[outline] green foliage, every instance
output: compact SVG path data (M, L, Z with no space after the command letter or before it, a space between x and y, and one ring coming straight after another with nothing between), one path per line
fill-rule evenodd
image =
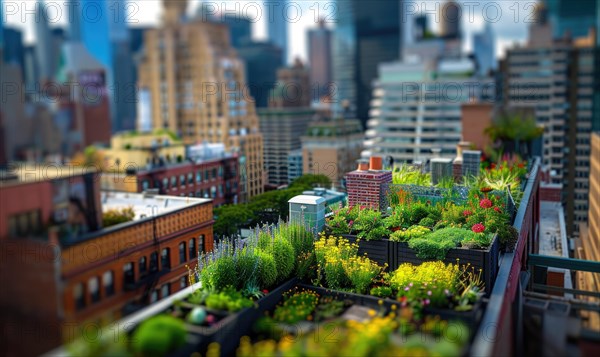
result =
M420 227L421 226L426 227L431 229L432 228L435 226L436 222L434 219L428 216L424 218L418 223Z
M390 240L398 242L407 242L414 238L421 238L430 233L431 231L430 229L422 226L412 226L404 231L404 229L393 232L390 236Z
M313 313L319 301L319 295L312 291L304 291L300 292L297 292L292 295L288 295L284 296L283 304L278 306L273 313L273 319L278 322L289 324L294 324L307 319L309 315Z
M346 206L347 207L341 207L335 211L333 215L327 219L327 224L330 229L332 234L337 235L351 234L355 222L358 217L360 210L359 206L350 207Z
M315 256L314 252L303 253L298 256L296 272L296 276L303 282L311 282L316 276L316 272L317 268L316 263Z
M377 210L367 209L362 209L359 213L352 227L357 232L357 236L361 239L370 240L379 240L389 236L390 232L386 227L384 222L381 216L381 212Z
M294 270L296 257L295 254L294 249L290 242L280 237L279 237L274 240L272 252L275 262L277 269L277 281L282 282L290 277Z
M237 285L238 289L246 289L250 286L258 284L259 257L251 252L249 248L244 248L239 254L236 263L236 272L238 276L238 283Z
M372 288L370 291L370 295L377 296L375 297L387 298L391 297L393 293L392 288L388 286L379 286Z
M427 186L431 186L431 175L428 173L422 173L418 168L408 165L404 164L395 168L393 174L393 183L396 184L410 185Z
M248 298L243 296L241 293L230 287L217 293L212 293L208 295L205 301L206 306L211 309L228 311L230 312L234 312L253 306L253 302Z
M514 249L519 237L519 231L514 227L510 225L502 226L498 231L498 236L502 249L507 251L511 251Z
M458 246L463 239L470 240L474 240L476 234L471 231L463 229L450 227L437 230L421 238L415 238L408 241L408 246L416 251L416 256L421 259L432 259L443 260L449 250Z
M314 237L313 233L308 230L304 225L296 223L291 223L287 224L281 224L276 228L275 235L276 237L280 237L289 241L293 247L295 256L299 256L305 253L310 252L313 250Z
M132 206L128 206L130 207L126 207L118 209L111 209L103 212L103 226L104 228L115 225L131 221L135 218L135 213Z
M365 257L353 257L343 262L343 267L346 275L351 283L353 290L354 291L360 294L366 293L376 277L381 273L382 268L377 265L376 263Z
M174 351L185 343L186 331L183 320L177 318L169 315L157 315L143 322L135 331L132 340L132 346L134 351L138 354L144 356L165 356Z
M212 264L204 268L201 273L200 276L203 288L219 291L230 286L238 286L238 274L236 271L236 262L232 256L223 256Z
M118 357L129 357L131 353L127 350L128 342L128 338L126 334L122 333L119 334L105 333L98 338L85 338L79 339L68 345L67 348L68 355L74 357L84 356L95 357L111 356Z
M278 277L277 266L274 257L270 254L264 251L258 250L257 249L256 253L259 259L259 277L260 285L265 288L269 288L273 286L276 282Z

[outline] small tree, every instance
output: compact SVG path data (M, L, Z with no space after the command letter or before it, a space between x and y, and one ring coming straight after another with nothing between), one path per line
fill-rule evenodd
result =
M523 157L528 157L531 151L531 143L543 134L543 127L538 126L534 117L530 116L525 116L519 113L513 112L504 112L493 122L491 126L485 129L485 134L489 136L494 143L494 149L501 151L505 154L511 154L515 153ZM501 155L489 155L492 156L502 156Z

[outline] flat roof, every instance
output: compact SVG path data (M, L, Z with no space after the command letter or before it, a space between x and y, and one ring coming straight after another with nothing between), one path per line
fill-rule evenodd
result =
M299 195L292 198L287 202L289 203L304 204L309 204L314 205L319 204L326 201L323 197L318 196L306 195Z
M211 202L211 199L162 195L153 195L145 193L136 193L105 191L101 191L101 199L102 211L107 212L108 210L119 209L130 207L135 211L134 221L159 215L172 212L186 207L187 206Z
M540 224L539 247L539 254L549 256L564 257L568 258L569 256L568 252L569 248L567 242L563 208L560 202L544 201L540 201Z

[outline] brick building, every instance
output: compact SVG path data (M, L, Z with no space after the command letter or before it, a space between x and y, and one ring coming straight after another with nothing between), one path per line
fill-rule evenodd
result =
M4 333L0 345L20 355L37 355L58 345L111 322L144 306L167 296L186 286L188 281L188 266L193 267L200 252L213 249L212 232L213 217L211 200L205 199L118 192L100 192L100 184L95 173L79 169L56 167L22 167L3 174L0 184L1 205L0 216L0 279L3 287L0 294L0 319ZM102 211L130 206L135 214L133 221L102 228ZM34 337L36 344L28 343Z
M381 210L387 208L386 198L389 186L392 182L392 171L382 171L382 159L379 157L370 157L370 166L365 163L360 163L358 169L347 174L346 178L348 198L348 205L353 206L358 205Z

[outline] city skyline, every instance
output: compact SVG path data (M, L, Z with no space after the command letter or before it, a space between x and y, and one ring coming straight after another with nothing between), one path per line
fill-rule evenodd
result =
M474 5L467 5L474 2L460 1L458 3L470 6L461 19L464 39L464 49L468 51L472 50L472 36L476 33L482 31L486 22L482 14L487 11L493 31L497 34L497 40L496 57L502 56L508 48L512 47L515 42L521 43L525 40L527 33L527 27L533 8L523 3L518 10L512 2L502 1L481 1ZM318 17L326 17L326 27L331 28L335 26L334 16L337 12L332 5L335 1L288 1L290 18L296 10L300 8L300 16L288 24L289 63L295 57L299 57L304 61L308 60L307 45L307 30L318 27ZM162 13L160 0L134 0L126 1L127 22L131 28L154 26L159 26ZM240 1L230 1L205 1L205 3L228 4L224 9L221 5L215 10L223 10L232 11L248 15L252 20L252 39L263 40L268 39L267 21L265 15L257 19L256 2L244 0ZM12 7L26 2L26 10L34 9L35 1L19 2L3 1L3 6L7 9L2 16L6 18L5 26L18 28L22 31L25 44L32 44L35 40L34 21L27 21L23 24L22 17L35 15L23 15L20 7ZM62 2L53 2L49 11L52 27L60 26L66 28L68 20L68 12ZM427 12L433 30L439 31L439 22L435 21L434 10L446 1L436 1L428 0L417 3L426 5L421 9ZM201 0L190 0L188 10L188 15L194 15L202 2ZM493 12L502 12L497 21ZM261 11L266 12L263 4ZM57 15L60 10L61 17Z

